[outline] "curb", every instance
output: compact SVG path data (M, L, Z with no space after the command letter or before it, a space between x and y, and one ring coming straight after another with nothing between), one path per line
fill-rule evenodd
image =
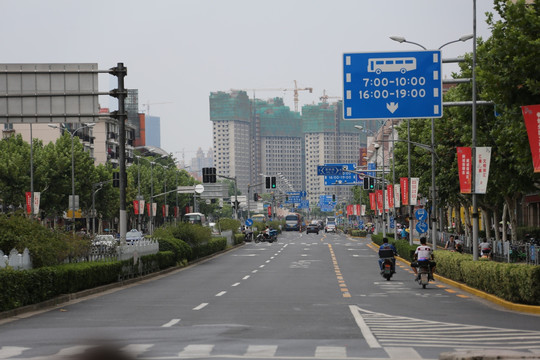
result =
M465 284L449 279L437 274L433 274L437 280L452 286L458 288L471 294L489 301L510 310L527 313L531 314L540 315L540 306L528 305L514 303L500 298L496 296L471 287ZM396 258L400 261L410 266L410 262L398 256ZM379 245L371 241L370 245L376 246L378 250Z
M0 312L0 324L9 322L31 316L36 313L48 311L77 300L83 300L88 297L110 291L119 290L124 287L135 286L155 278L157 279L189 268L195 265L203 262L245 245L244 242L221 251L193 261L185 266L176 266L148 274L123 280L93 288L88 289L73 293L61 295L51 299L38 303L25 306L2 312Z

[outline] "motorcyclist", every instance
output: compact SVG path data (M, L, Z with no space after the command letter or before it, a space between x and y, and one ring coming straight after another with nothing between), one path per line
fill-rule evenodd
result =
M454 239L454 235L450 235L449 240L446 242L445 247L446 250L455 251L456 249L456 243Z
M390 250L394 253L391 259L392 263L392 272L395 273L395 256L397 256L397 251L394 245L388 243L388 238L384 237L383 239L383 243L379 248L379 265L382 272L383 268L384 258L388 258L388 256L384 253L388 253L388 250Z
M491 243L485 239L479 244L479 248L481 256L481 257L490 258L491 254Z
M270 229L268 225L265 227L264 234L265 239L269 239L270 237Z
M414 261L410 264L417 278L418 276L418 268L421 262L429 262L431 272L429 276L430 279L433 279L433 275L432 275L435 270L436 264L433 260L434 259L433 252L432 248L426 244L427 242L426 237L420 237L420 246L418 246L414 254Z

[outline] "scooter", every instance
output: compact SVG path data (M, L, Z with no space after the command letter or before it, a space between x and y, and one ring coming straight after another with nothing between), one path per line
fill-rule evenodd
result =
M393 250L389 249L381 249L383 250L379 250L379 256L382 261L382 266L381 275L388 281L390 280L395 271L393 271L393 266L394 254Z
M416 281L425 289L430 280L434 280L433 279L430 263L429 261L418 261L418 269Z
M392 269L392 264L393 266L392 259L394 258L384 258L382 266L383 266L383 269L381 271L381 275L388 281L390 280L394 272Z
M256 244L257 243L262 242L266 242L264 241L271 243L275 241L277 241L277 230L271 229L270 230L270 234L267 236L264 232L260 232L255 239Z

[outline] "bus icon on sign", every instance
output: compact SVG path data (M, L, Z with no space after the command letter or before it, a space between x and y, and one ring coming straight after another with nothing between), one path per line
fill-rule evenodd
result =
M375 72L376 74L380 74L383 72L399 72L404 74L408 71L416 70L416 58L412 57L405 57L401 58L368 58L368 72Z

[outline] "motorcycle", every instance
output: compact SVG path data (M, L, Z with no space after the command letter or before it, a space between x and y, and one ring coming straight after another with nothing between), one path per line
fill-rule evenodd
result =
M393 265L394 255L393 250L389 249L382 249L384 250L379 250L379 256L382 261L382 266L381 275L388 281L390 280L392 276L395 272L393 269Z
M245 232L244 236L244 240L245 242L249 242L253 241L253 232L249 231L251 232Z
M270 228L270 233L271 234L267 235L263 232L260 232L255 239L256 244L257 243L262 242L268 241L266 242L272 243L275 241L277 241L277 234L278 234L277 230L271 229Z
M423 260L425 261L418 261L418 271L416 281L425 289L430 280L434 280L433 279L430 263L431 262Z

